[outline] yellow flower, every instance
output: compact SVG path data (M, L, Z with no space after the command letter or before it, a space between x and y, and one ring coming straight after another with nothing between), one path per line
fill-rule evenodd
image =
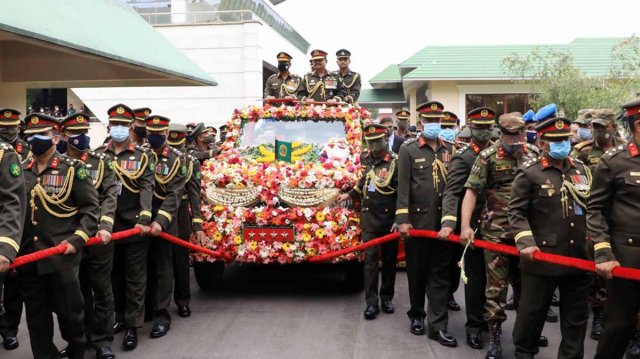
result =
M224 207L220 205L216 205L214 208L214 211L218 212L223 210L224 208Z
M291 247L291 244L287 242L285 242L282 246L283 250L285 251L289 251Z
M223 237L222 233L218 232L217 231L214 235L214 241L221 241Z
M256 241L252 241L249 243L249 247L253 250L255 250L256 249L258 245Z
M323 238L325 234L324 229L320 228L315 231L315 233L316 237L321 238Z
M323 222L325 220L325 216L322 212L318 212L316 215L316 219L320 222Z
M308 230L310 228L310 224L309 223L305 223L303 226L303 228Z
M302 238L304 242L307 242L311 239L311 235L310 234L305 232L302 236Z
M242 243L242 237L238 235L238 237L237 235L234 239L234 243L237 245L238 245Z
M310 256L314 256L317 252L315 248L309 248L308 247L307 252Z

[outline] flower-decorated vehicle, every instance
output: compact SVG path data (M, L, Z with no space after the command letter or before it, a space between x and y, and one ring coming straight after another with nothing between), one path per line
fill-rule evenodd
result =
M236 261L266 264L273 263L287 264L303 262L314 256L360 244L359 212L337 204L336 199L341 192L349 190L357 183L360 172L360 155L362 151L361 123L370 120L370 113L363 108L349 105L340 106L289 104L278 104L261 107L252 106L235 111L232 118L227 124L229 132L218 156L203 164L202 179L206 201L203 205L207 242L198 244L227 254ZM202 254L194 254L194 270L198 284L204 288L213 287L221 279L225 264ZM334 260L345 266L348 283L355 286L361 285L362 272L361 255L352 253Z

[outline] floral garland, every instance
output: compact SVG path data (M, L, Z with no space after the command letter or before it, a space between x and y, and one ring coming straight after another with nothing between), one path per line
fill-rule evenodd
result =
M232 119L227 122L228 130L226 140L221 146L221 154L213 160L204 162L202 173L205 190L232 190L255 189L257 194L258 207L237 207L221 204L203 204L203 216L208 219L206 231L210 240L199 244L226 252L239 261L265 263L279 262L284 263L300 262L316 255L353 246L360 242L359 214L352 210L340 207L281 207L280 190L299 191L309 190L330 191L348 190L357 183L360 172L360 154L362 150L362 138L361 122L369 121L371 115L364 108L348 106L343 107L311 106L266 106L262 107L251 106L234 112ZM322 146L318 161L274 162L257 162L257 152L246 149L238 149L238 143L243 125L249 121L255 122L261 119L274 119L279 121L320 120L339 120L345 123L346 138L332 140ZM295 230L295 239L291 242L245 240L240 232L244 225L291 227ZM194 260L212 260L205 256L195 255ZM353 254L338 259L336 261L354 259Z

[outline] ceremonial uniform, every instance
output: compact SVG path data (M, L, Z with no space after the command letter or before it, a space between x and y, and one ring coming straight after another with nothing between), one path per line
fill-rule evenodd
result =
M155 165L153 158L146 148L136 145L128 140L124 141L125 147L120 150L116 150L116 143L112 140L95 151L108 155L112 160L118 193L113 230L115 232L131 229L138 224L147 225L151 223L152 200L154 184L153 172ZM112 279L116 317L116 323L122 323L118 331L123 328L134 330L144 325L144 297L146 284L147 253L149 245L148 237L139 235L116 241L114 250ZM112 126L117 125L129 126L134 116L133 111L125 105L116 105L109 109L109 122ZM134 345L125 349L134 349Z
M110 242L105 245L98 245L84 248L80 268L80 283L85 302L85 325L88 337L92 345L99 351L110 347L113 340L113 323L114 303L111 276L112 276L114 243ZM88 143L81 143L81 139L71 137L70 131L80 131L86 133L89 129L89 116L83 113L76 113L65 118L62 122L63 131L70 136L68 142L69 148L68 152L69 156L84 163L90 178L99 195L100 211L98 229L112 233L117 205L118 189L112 161L108 155L88 150Z
M164 232L176 236L178 235L178 210L186 182L187 166L183 161L184 155L180 152L172 148L165 141L159 146L155 147L151 153L154 158L155 168L155 186L153 196L153 210L154 222L159 224ZM150 292L153 296L153 316L155 324L150 337L158 337L163 336L168 332L171 319L168 309L171 302L173 287L173 261L172 256L173 244L157 237L152 239L150 250L151 267L155 276ZM146 119L149 143L153 148L152 135L160 136L162 132L168 130L170 120L166 117L154 115Z
M281 99L288 97L296 98L297 90L300 84L300 77L294 74L289 74L290 62L292 57L284 51L277 54L278 68L279 72L270 76L265 83L264 94L263 98L266 99L270 98Z
M398 158L398 197L396 209L396 224L410 223L414 229L439 230L440 226L442 198L447 181L447 170L453 151L453 146L435 137L435 149L430 146L424 134L416 140L407 140L400 150ZM406 258L411 307L407 314L412 321L412 329L416 335L424 333L424 328L413 330L427 315L429 335L434 336L447 331L448 319L447 304L449 285L448 263L451 255L448 244L442 241L420 238L406 237L405 242ZM442 114L442 104L434 101L421 105L418 109L421 117L439 119ZM428 316L424 309L425 294L429 297ZM450 337L449 346L457 345L454 338Z
M203 123L199 123L195 127L191 133L188 137L189 141L192 144L187 147L188 154L192 156L202 163L207 160L215 156L219 153L219 150L215 145L213 149L207 147L207 148L203 150L198 146L197 139L199 135L206 134L210 130L206 129ZM212 140L215 141L215 138Z
M20 289L24 299L32 351L34 358L58 358L58 351L53 342L53 313L56 312L63 339L69 343L67 353L70 358L83 358L85 349L83 299L78 278L78 273L81 256L80 251L86 242L97 230L99 208L98 195L88 175L84 163L59 154L54 150L46 167L39 170L35 156L32 161L23 166L27 199L30 205L26 220L19 254L24 255L57 246L65 240L77 250L78 254L58 255L22 266L18 270L18 278ZM31 114L25 118L27 125L26 134L41 133L58 128L57 119L41 114Z
M408 139L417 137L409 131L410 119L411 113L405 110L401 110L395 113L397 120L398 131L394 135Z
M360 74L347 68L347 69L343 74L342 70L334 71L333 74L337 77L339 82L341 85L338 91L338 96L346 102L352 104L357 103L361 89L361 78ZM345 49L341 49L336 52L336 56L338 60L348 61L350 62L351 52Z
M602 156L595 173L587 210L587 225L589 238L593 243L595 254L595 262L599 264L618 260L621 266L640 269L640 230L637 224L640 220L640 145L636 139L632 138L627 145L619 145L609 150ZM604 331L599 341L595 358L622 358L630 338L632 337L637 315L640 308L640 282L617 278L608 279L607 290L607 303L604 315ZM640 119L640 100L634 100L623 105L630 127Z
M358 183L349 193L350 197L362 199L360 222L362 231L362 238L364 242L389 234L394 223L397 195L397 156L385 148L385 154L380 157L376 157L370 152L363 156L364 158L361 178ZM380 300L386 313L393 312L391 304L394 295L395 281L395 271L398 249L398 242L394 240L381 245L379 250L377 246L366 250L365 267L365 298L367 306L375 308L376 315ZM369 125L364 130L367 142L381 141L385 138L387 128L382 125ZM382 286L378 287L378 261L381 256L382 263Z
M338 77L334 74L325 70L325 74L321 76L314 72L307 73L301 81L297 91L297 96L298 100L303 101L310 99L316 101L324 102L331 99L341 103L342 99L339 95L341 84ZM327 53L321 50L315 50L311 52L312 60L326 60Z
M581 259L587 259L585 220L586 203L591 185L591 175L587 166L577 160L564 157L559 168L552 164L553 146L551 152L545 152L540 158L526 162L519 171L514 181L509 206L509 220L518 250L536 246L543 252ZM588 307L587 298L591 279L587 273L578 269L525 259L520 260L522 287L520 304L513 332L516 358L532 358L538 351L538 341L555 288L560 289L560 314L562 337L558 352L558 358L581 358L584 354L584 342L588 317ZM570 121L563 118L554 118L540 123L536 128L539 138L548 141L560 138L568 143Z

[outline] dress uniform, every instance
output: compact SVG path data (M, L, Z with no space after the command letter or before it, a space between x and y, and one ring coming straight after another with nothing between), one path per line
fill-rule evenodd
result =
M443 116L441 122L442 129L440 135L440 137L446 141L453 143L456 150L459 150L465 147L467 145L465 143L457 141L458 127L460 122L456 114L452 112L448 111L444 111Z
M204 221L200 210L201 168L199 161L184 151L182 161L187 165L186 184L178 212L178 236L185 241L189 241L192 233L196 233L196 241L204 238L203 225ZM174 246L173 251L173 264L175 285L174 288L174 301L178 308L178 314L182 317L187 317L191 315L191 311L189 307L190 299L190 281L189 258L189 249L178 246ZM184 125L175 125L171 124L169 130L169 136L166 143L179 150L183 150L184 146L187 129Z
M581 142L577 143L572 149L570 156L571 158L580 160L582 162L588 165L587 156L593 147L594 141L592 137L591 131L588 127L591 121L591 114L592 110L588 109L585 109L578 111L578 115L574 123L579 124L579 135Z
M488 148L482 151L476 159L464 187L472 191L477 196L484 194L486 199L486 207L483 214L481 231L483 239L491 242L510 245L514 245L514 238L507 218L508 204L511 194L512 184L519 166L528 160L537 156L537 150L532 146L526 143L524 132L524 121L520 113L502 114L499 119L499 126L501 139ZM500 358L502 352L500 339L501 333L501 325L506 319L505 307L507 299L507 292L510 277L515 282L519 281L518 262L516 257L491 251L484 250L486 270L486 288L485 319L489 327L491 341L487 356L489 358ZM480 117L489 117L493 113L488 109L480 109ZM515 283L515 292L519 286Z
M336 56L338 60L338 65L340 66L340 60L347 64L344 68L341 66L339 71L334 71L333 74L337 77L339 82L341 85L338 91L338 96L346 102L352 104L357 102L359 98L361 89L361 77L359 73L350 70L349 68L351 53L345 49L341 49L336 52Z
M112 107L108 110L110 130L112 139L95 151L108 155L112 160L118 192L117 206L112 230L116 232L130 229L136 226L146 230L151 222L155 163L153 157L146 148L139 146L132 142L129 136L129 130L135 113L127 106L120 104ZM127 329L122 343L125 350L135 349L137 345L137 328L144 326L144 296L146 288L147 256L150 239L142 235L137 235L115 242L112 277L115 312L115 332Z
M364 242L389 234L394 224L397 195L397 156L388 149L386 138L387 126L373 124L364 128L364 137L368 144L369 151L363 156L362 176L358 183L348 194L353 198L360 198L362 202L360 220L362 232L362 238ZM395 271L398 249L398 241L391 241L380 246L380 251L377 246L367 250L365 261L365 298L367 307L364 314L366 319L375 319L379 311L379 302L381 301L383 312L388 313L394 313L394 307L392 303L395 285ZM382 285L378 287L378 260L381 256L382 262Z
M279 72L270 76L265 83L264 94L264 99L279 99L290 98L295 99L297 94L297 90L299 86L301 79L298 75L292 74L289 71L292 57L288 54L284 52L281 52L277 54L278 68Z
M113 262L114 243L110 242L104 245L84 247L80 269L80 282L85 302L85 326L89 340L96 350L96 358L107 359L116 357L110 349L113 338L113 323L114 303L111 278L112 274ZM97 235L110 237L113 227L117 205L118 187L111 158L103 153L97 153L89 149L90 138L86 135L90 127L89 122L89 116L81 112L77 112L63 119L61 124L63 132L68 139L68 156L84 163L90 178L99 195L100 211Z
M625 267L640 268L640 231L637 224L640 220L640 149L637 122L640 118L640 98L627 103L622 106L633 136L626 145L619 145L606 151L599 161L595 173L587 210L587 225L589 238L593 243L597 268L601 273L605 271L601 267L605 264L611 265L618 264ZM607 284L607 303L604 315L604 331L599 341L595 358L622 358L630 338L632 337L637 315L640 308L640 282L617 278L611 278Z
M424 130L417 140L407 140L400 150L398 161L398 196L396 210L396 222L405 239L406 263L411 307L407 314L411 320L411 333L422 336L425 332L424 319L427 315L429 337L446 346L457 346L457 341L447 332L448 320L447 302L449 287L449 277L448 266L451 254L447 243L440 241L406 236L407 227L416 229L440 230L441 200L447 181L447 167L451 159L454 147L438 138L443 108L442 104L436 101L431 101L421 105L417 109L424 124ZM428 316L424 309L425 293L429 297Z
M168 131L170 119L162 116L154 115L146 118L147 133L147 139L152 151L155 175L155 186L153 196L153 213L154 219L151 225L151 234L156 235L160 230L172 235L178 236L178 211L186 182L187 165L183 159L184 155L177 150L170 147L166 141L166 135ZM167 334L170 328L171 317L168 310L171 302L173 289L173 264L172 254L174 245L160 238L152 238L149 254L154 276L149 292L153 299L153 315L154 325L150 334L150 338L158 338Z
M401 110L395 113L397 121L396 122L398 129L394 135L402 137L406 139L413 138L417 137L409 131L411 113L406 110Z
M584 354L584 342L588 317L588 295L591 279L587 273L578 269L531 260L525 255L528 250L538 250L548 253L581 259L588 259L586 243L586 204L591 185L591 173L587 166L577 160L570 159L570 121L564 118L554 118L541 122L536 128L539 139L547 143L544 153L539 158L526 162L519 170L513 183L508 216L518 250L526 256L520 262L522 285L521 298L513 333L516 358L532 358L538 351L538 341L555 288L560 290L560 321L562 336L557 358L582 358Z
M145 118L149 116L152 112L151 108L145 107L133 109L134 114L133 127L134 136L132 138L136 145L143 146L146 142L146 127Z
M33 136L28 138L34 154L33 160L23 166L27 198L29 205L19 254L24 255L53 247L66 242L68 255L58 255L19 267L18 278L20 289L25 302L27 324L34 358L58 358L59 353L53 342L53 313L56 313L62 337L68 344L67 353L70 358L84 358L85 345L84 306L78 275L82 249L85 243L97 230L99 207L98 194L89 177L84 163L57 153L52 136L60 125L55 118L41 114L30 114L25 119L27 126L25 133ZM43 167L38 161L46 160Z
M297 98L301 101L311 100L323 102L333 99L338 102L342 102L342 98L338 96L342 86L337 76L333 73L327 71L325 67L327 54L325 51L319 50L313 50L311 53L311 61L319 61L323 64L322 69L322 74L319 74L317 70L307 73L301 81L297 91Z
M491 131L495 121L495 111L489 108L480 108L470 111L467 115L468 122L473 126L471 143L452 157L447 179L447 183L443 197L443 204L441 224L442 228L449 228L450 232L460 233L460 216L462 200L466 191L464 186L474 163L480 152L490 144ZM483 345L480 334L485 325L484 314L486 275L484 260L484 250L477 248L469 248L464 259L465 271L469 279L465 287L465 298L467 342L473 349L481 349ZM450 298L458 285L460 276L460 270L457 263L463 252L460 245L453 244L458 247L453 249L454 257L450 263L450 275L451 281ZM480 224L481 213L485 203L483 192L474 207L470 225L475 231L475 238L481 238ZM485 112L485 116L481 115Z
M16 271L11 271L4 274L4 278L0 274L0 334L3 338L3 347L8 350L16 349L19 345L17 335L23 309L23 300L20 293L16 279ZM27 143L19 138L21 118L20 117L21 113L17 110L8 108L0 109L0 141L13 147L13 151L7 151L7 156L14 157L10 152L17 153L20 163L31 161L31 152ZM8 159L2 163L11 163ZM4 309L4 314L2 314L2 306ZM5 185L3 188L10 188ZM14 237L13 240L20 239Z
M211 135L209 130L205 128L204 123L198 123L188 137L190 143L187 149L188 154L192 156L202 163L207 160L215 156L219 153L219 149L216 147L212 149L208 147L215 142L215 138Z

